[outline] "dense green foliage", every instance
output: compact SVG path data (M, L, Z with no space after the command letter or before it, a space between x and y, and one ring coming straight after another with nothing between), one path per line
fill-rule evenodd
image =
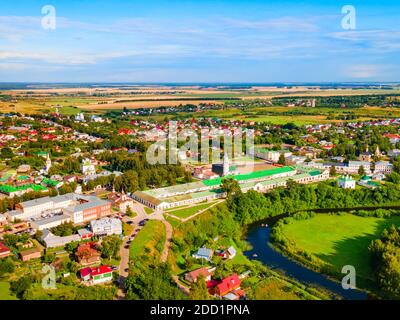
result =
M352 190L338 188L334 182L322 182L317 185L301 185L289 181L287 188L277 188L264 195L260 194L255 191L250 191L244 194L238 194L228 199L229 208L232 212L236 220L243 224L247 224L261 219L286 213L292 213L301 210L324 208L348 208L368 206L375 206L389 204L399 204L400 200L400 185L389 184L373 190L364 188L359 188Z
M115 235L111 235L113 236L108 236L104 238L101 244L101 252L103 257L107 259L109 259L114 258L119 259L119 252L122 241L119 236Z
M0 260L0 277L4 276L6 274L14 272L15 268L13 261L11 259L7 258L8 259L4 259Z
M158 265L153 265L140 272L134 273L127 278L125 285L127 293L126 298L133 300L141 299L148 300L176 300L185 299L186 297L177 287L171 278L171 272L167 264L162 264Z
M375 273L376 279L381 289L389 294L389 295L398 299L400 298L400 228L392 226L384 231L381 238L373 241L372 242L369 249L372 255L372 262Z

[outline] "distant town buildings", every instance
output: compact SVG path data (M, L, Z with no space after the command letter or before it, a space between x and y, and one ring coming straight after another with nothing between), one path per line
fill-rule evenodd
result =
M82 164L81 166L81 170L82 174L87 176L88 175L95 175L96 173L95 165L93 164L92 163L90 159L84 159Z

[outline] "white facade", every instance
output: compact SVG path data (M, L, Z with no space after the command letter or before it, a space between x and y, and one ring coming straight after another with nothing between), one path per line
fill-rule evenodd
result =
M380 161L375 163L375 168L374 173L380 173L389 174L391 173L393 169L393 165L388 161Z
M292 152L286 151L276 151L272 150L268 151L255 150L256 151L254 153L255 157L266 160L276 163L278 162L281 154L283 154L286 159L292 155Z
M338 184L340 188L349 189L355 189L356 183L357 182L350 177L348 176L340 178L339 177Z
M90 222L90 227L94 235L118 235L122 234L122 223L119 219L111 218L102 218L104 219L94 220Z
M81 168L82 174L87 175L95 175L96 173L95 167L91 162L89 159L85 159L82 164Z

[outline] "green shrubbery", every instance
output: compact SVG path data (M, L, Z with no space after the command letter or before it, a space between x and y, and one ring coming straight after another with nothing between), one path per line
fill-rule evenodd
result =
M374 240L369 247L372 257L372 263L376 279L381 290L387 293L392 298L400 299L400 229L392 225L390 228L384 231L380 239Z

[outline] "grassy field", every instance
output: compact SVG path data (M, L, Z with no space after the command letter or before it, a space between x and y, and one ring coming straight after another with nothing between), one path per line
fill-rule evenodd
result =
M0 281L0 300L16 300L18 299L14 296L12 296L9 290L9 282L4 281Z
M164 225L161 221L153 220L149 220L143 228L133 240L130 246L130 259L133 260L142 255L157 257L161 254L166 237L166 233Z
M305 220L295 221L284 226L284 232L287 238L295 242L297 248L302 249L316 256L332 266L340 273L343 265L352 265L356 268L357 276L361 281L368 279L372 279L372 272L370 264L368 248L371 241L379 237L384 229L393 224L400 226L400 217L393 217L384 219L371 217L361 217L349 214L339 215L334 215L320 214L311 219Z
M188 207L183 209L168 211L168 214L170 214L176 217L184 219L189 217L197 213L198 212L207 208L214 204L216 202L210 202L212 203L206 202L208 203L204 203L194 206Z
M313 300L317 298L307 292L298 287L279 278L275 277L270 277L265 280L258 283L254 290L254 298L257 300Z

